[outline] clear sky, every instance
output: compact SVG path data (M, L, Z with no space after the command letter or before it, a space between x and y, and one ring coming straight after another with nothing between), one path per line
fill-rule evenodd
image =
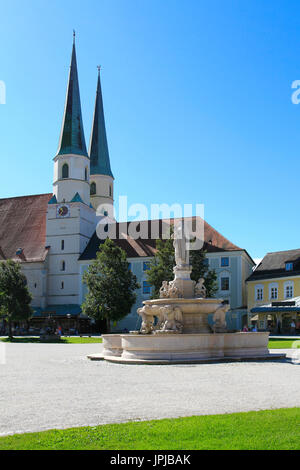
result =
M5 81L7 89L6 105L0 105L0 198L52 192L53 159L57 149L64 104L71 49L73 27L77 33L76 43L83 116L87 145L89 141L95 94L98 64L102 65L102 85L112 169L115 177L115 196L127 195L130 203L204 203L206 220L234 243L248 250L253 257L262 257L266 252L299 248L300 107L291 103L292 82L300 78L300 0L50 0L0 0L0 80Z

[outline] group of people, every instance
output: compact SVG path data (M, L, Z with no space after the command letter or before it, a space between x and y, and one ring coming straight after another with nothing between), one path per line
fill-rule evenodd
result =
M245 325L242 330L242 332L257 332L257 328L256 325L254 325L249 329L247 325Z

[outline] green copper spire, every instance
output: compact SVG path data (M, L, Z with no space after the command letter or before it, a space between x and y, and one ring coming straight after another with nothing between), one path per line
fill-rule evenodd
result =
M72 54L66 100L62 126L58 150L57 155L71 154L82 155L88 156L86 146L83 127L81 109L79 86L78 77L76 56L75 43L75 31L73 37L74 35Z
M98 67L98 76L95 107L94 116L89 152L90 158L90 175L110 175L113 179L113 176L110 165L110 161L107 140L104 113L100 76L100 67Z

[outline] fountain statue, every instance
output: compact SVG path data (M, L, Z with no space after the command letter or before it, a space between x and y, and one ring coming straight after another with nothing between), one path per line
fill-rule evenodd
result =
M226 315L231 306L220 299L206 297L205 279L201 278L196 282L191 280L191 267L189 263L189 238L184 225L174 226L174 244L176 265L174 269L174 279L170 282L164 281L160 289L159 299L143 301L143 307L139 308L137 312L141 318L141 330L125 334L103 335L104 350L103 355L104 359L116 362L161 364L198 362L210 360L221 360L251 358L255 357L264 358L269 357L268 346L268 332L251 333L227 332ZM212 318L212 327L209 322L210 314Z

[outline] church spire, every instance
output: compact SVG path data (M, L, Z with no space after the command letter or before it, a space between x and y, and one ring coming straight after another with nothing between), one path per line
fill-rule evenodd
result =
M102 95L100 75L100 66L98 66L98 75L96 96L95 107L92 131L90 143L89 156L90 154L90 171L91 175L106 175L113 178L113 176L110 165L110 161L107 140Z
M82 118L80 97L78 77L76 56L75 43L75 30L73 33L73 44L71 61L67 91L64 114L58 150L57 155L73 154L88 156L86 146Z

